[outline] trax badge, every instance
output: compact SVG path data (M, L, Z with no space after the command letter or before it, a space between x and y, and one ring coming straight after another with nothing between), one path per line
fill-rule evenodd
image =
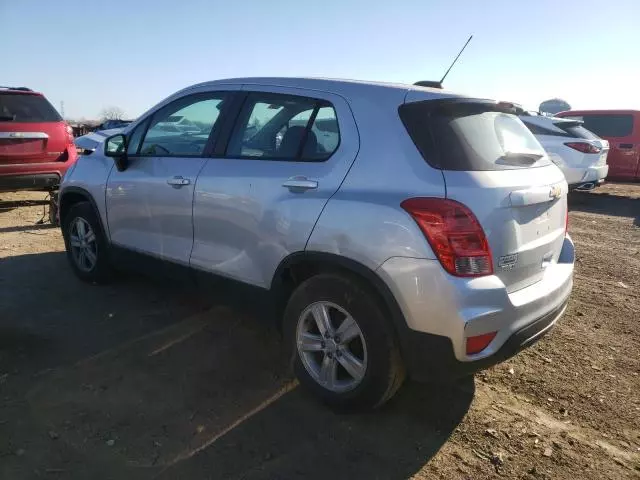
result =
M562 191L561 187L557 185L555 185L550 188L549 197L556 199L561 197Z
M514 268L518 258L518 254L516 253L517 254L513 254L502 256L499 258L498 265L501 269L505 270L509 270Z

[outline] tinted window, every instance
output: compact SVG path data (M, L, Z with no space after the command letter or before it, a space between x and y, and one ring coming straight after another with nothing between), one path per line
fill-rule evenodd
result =
M467 102L451 101L446 100L418 102L402 105L399 110L400 116L410 136L427 162L437 168L448 170L495 170L536 167L549 164L549 160L540 144L517 116L501 110L500 106L492 103L471 101Z
M521 119L527 128L535 135L542 135L564 137L570 138L595 139L600 138L582 126L581 123L562 121L553 124L553 128L546 128L535 123L529 122L526 117L522 118Z
M333 107L325 101L303 97L265 93L254 93L249 96L244 105L227 150L227 155L232 157L306 161L324 161L335 151L339 143L339 134L336 115Z
M57 122L62 120L59 114L45 98L40 95L26 94L16 94L2 93L0 96L0 122L12 121L19 122Z
M311 128L311 131L315 134L318 145L316 155L310 160L318 160L330 156L337 148L340 142L340 137L338 123L334 107L326 106L319 109Z
M223 97L209 94L199 94L180 99L155 113L145 136L139 152L140 155L165 156L202 156L209 137L219 117L223 102ZM189 129L185 130L179 128L176 119L189 121Z
M628 114L589 114L581 116L569 116L563 118L571 118L583 121L586 129L601 137L625 137L631 135L633 128L634 120L632 115Z
M599 138L599 137L581 125L571 126L563 126L562 124L558 126L560 128L568 133L570 137L579 138L594 140Z
M536 167L550 164L543 148L533 135L524 125L517 116L502 110L500 106L491 102L475 101L459 101L442 100L408 103L399 108L400 117L413 141L425 160L432 166L445 170L499 170Z
M147 120L138 125L131 134L128 141L127 150L127 155L133 155L138 153L139 147L143 136L146 130L149 121Z

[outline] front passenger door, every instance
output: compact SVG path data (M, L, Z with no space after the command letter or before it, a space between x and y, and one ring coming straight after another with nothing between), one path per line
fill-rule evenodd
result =
M220 92L204 92L181 97L158 110L148 119L137 126L131 133L127 147L128 167L123 172L113 168L107 181L106 198L107 216L111 241L114 245L177 263L188 264L193 242L192 206L194 189L197 177L215 140L222 112L230 99L230 93Z

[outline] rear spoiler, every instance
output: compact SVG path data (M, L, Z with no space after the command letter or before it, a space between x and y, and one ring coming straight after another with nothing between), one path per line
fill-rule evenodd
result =
M568 128L571 127L581 126L585 123L584 122L580 120L567 119L563 119L559 118L558 119L554 118L552 122L554 125Z

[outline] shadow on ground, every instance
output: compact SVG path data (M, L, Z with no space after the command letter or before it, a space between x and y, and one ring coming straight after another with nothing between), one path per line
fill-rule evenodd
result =
M570 211L578 211L624 217L631 217L634 221L634 225L640 227L640 198L633 198L612 194L602 193L581 192L577 191L571 193L568 198L569 206Z
M205 300L184 289L178 289L173 285L127 276L112 285L104 286L89 285L78 280L71 271L64 252L48 252L0 258L0 370L18 369L31 372L72 362L112 347L120 343L167 326L210 306Z
M191 294L175 292L172 287L133 278L105 288L79 283L69 271L63 252L0 258L0 337L6 337L0 344L0 363L8 373L1 385L3 396L0 408L0 478L115 479L225 479L358 478L405 479L421 469L445 443L468 410L474 395L473 378L453 387L407 383L392 402L380 411L364 414L336 414L309 397L290 377L278 334L257 319L224 307L199 304Z
M2 200L0 197L0 213L13 210L13 209L21 207L29 207L41 205L45 206L49 204L49 200L45 198L46 199L40 200ZM46 193L42 195L47 195Z
M39 230L46 230L54 228L58 228L58 227L49 223L35 223L30 225L11 226L5 227L0 227L0 233L23 232L27 232Z
M357 479L405 479L419 471L437 453L467 412L473 397L473 379L463 387L442 387L408 383L392 403L381 411L358 415L337 415L310 400L304 393L296 389L237 426L213 444L192 457L178 462L156 477L161 479L195 478L225 479L232 478L261 479Z

